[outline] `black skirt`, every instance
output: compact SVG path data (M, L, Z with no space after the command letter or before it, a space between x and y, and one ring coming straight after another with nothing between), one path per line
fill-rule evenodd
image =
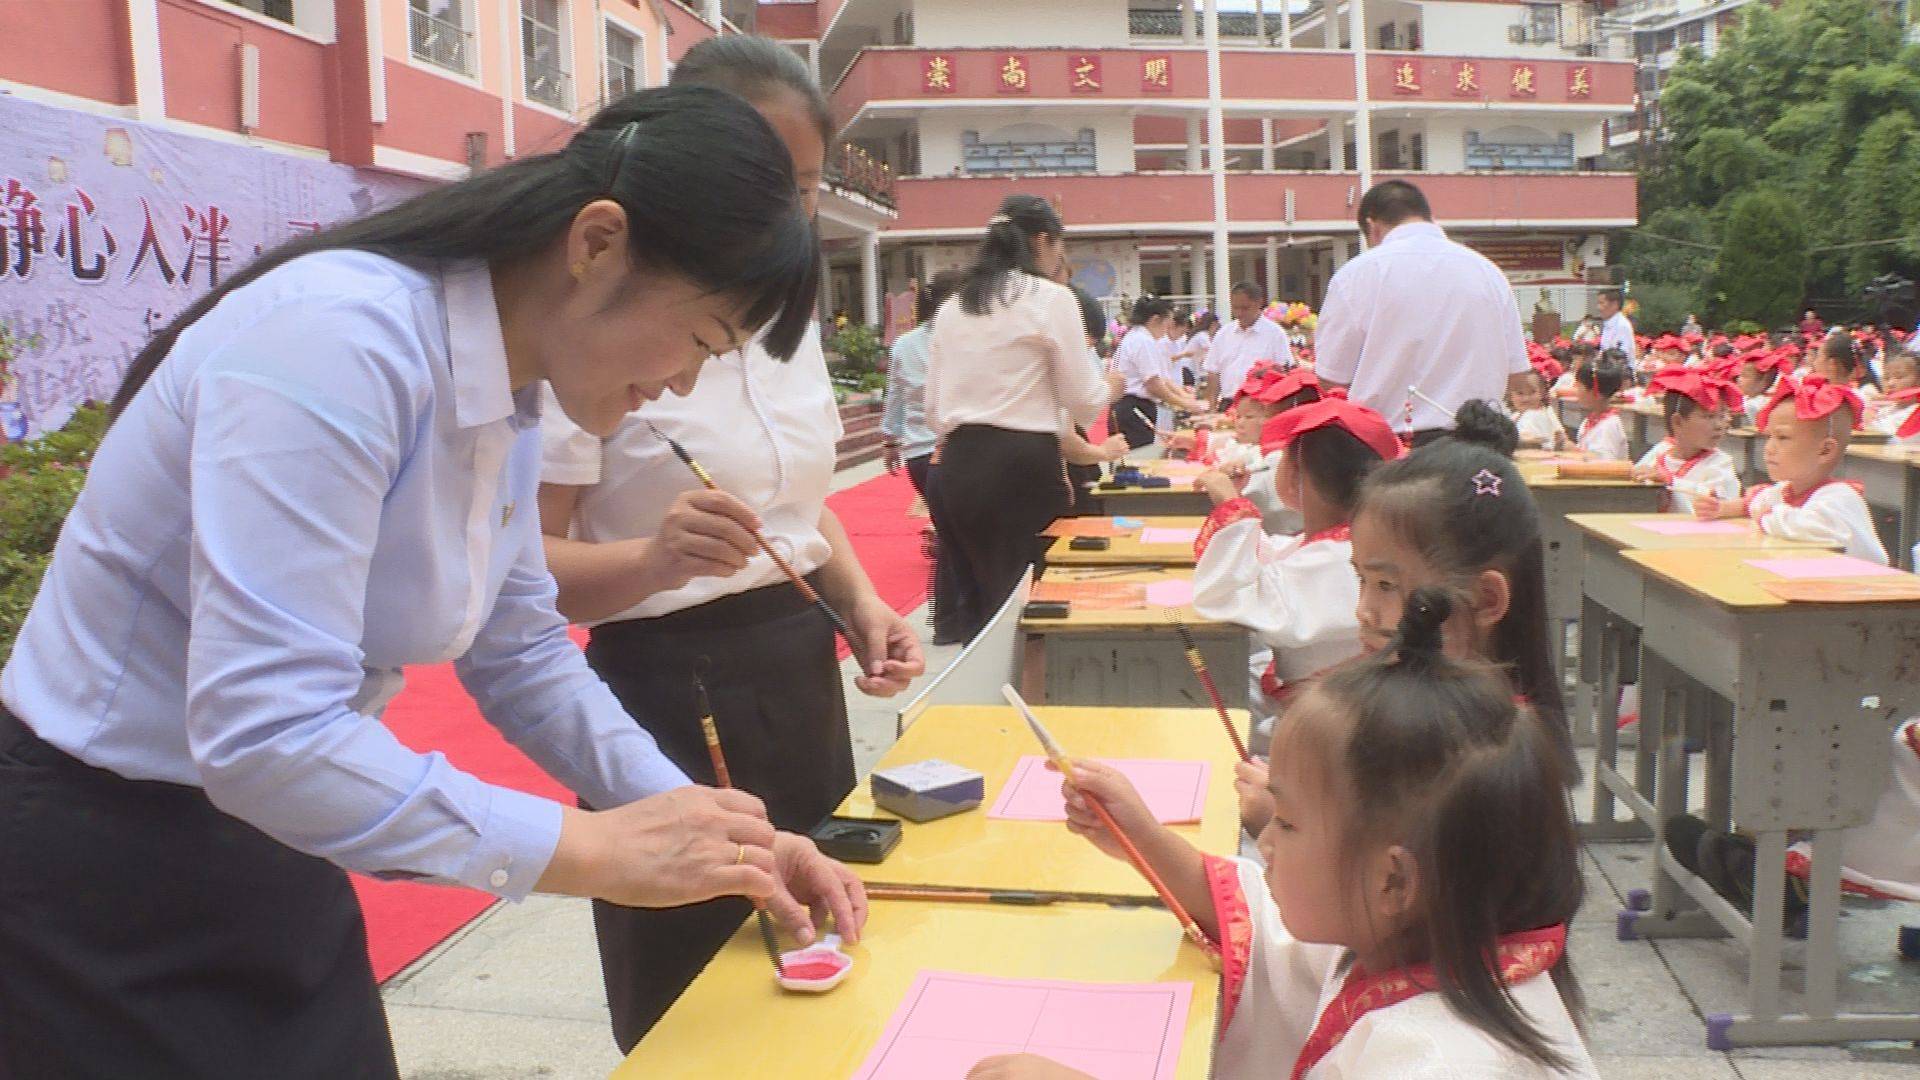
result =
M1145 397L1129 394L1117 399L1110 410L1110 432L1124 436L1130 448L1139 449L1154 443L1159 403Z
M696 708L692 678L697 670L706 686L733 785L762 799L776 828L805 834L831 813L854 785L854 765L833 625L789 584L779 584L720 599L666 616L604 624L593 629L586 658L624 705L652 733L663 753L697 783L712 784L715 778ZM594 919L616 1043L629 1053L752 911L746 900L731 898L664 910L635 909L596 900Z
M12 1080L96 1078L382 1078L398 1076L386 1019L371 970L361 911L344 872L330 862L297 852L213 806L201 788L129 779L85 764L46 743L0 708L0 1076Z
M1015 431L981 425L962 425L947 436L933 485L944 525L942 553L952 559L956 594L963 612L965 639L972 640L997 610L1024 574L1028 576L1044 555L1048 543L1038 534L1056 519L1068 513L1072 503L1057 437L1050 433Z

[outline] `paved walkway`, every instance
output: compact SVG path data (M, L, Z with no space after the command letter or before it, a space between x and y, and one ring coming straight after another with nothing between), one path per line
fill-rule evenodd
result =
M410 1080L487 1080L530 1077L599 1080L620 1060L610 1036L588 904L577 900L538 896L520 905L498 904L455 937L390 982L384 992L403 1075ZM1627 890L1644 885L1648 855L1644 844L1591 845L1587 903L1572 929L1572 956L1588 1000L1591 1044L1603 1077L1636 1080L1920 1080L1920 1052L1905 1044L1866 1044L1845 1048L1783 1048L1717 1053L1705 1049L1702 1015L1737 1010L1743 996L1742 951L1725 941L1627 942L1616 941L1614 917ZM1920 910L1900 905L1849 904L1841 932L1850 970L1842 994L1843 1007L1864 1011L1912 1008L1920 1001L1920 964L1900 962L1893 948L1900 921L1920 922ZM892 740L895 702L876 702L853 691L850 676L847 690L856 756L863 775ZM849 486L878 472L871 465L837 477L836 487ZM957 650L931 649L929 669L938 672ZM925 634L924 608L913 623Z

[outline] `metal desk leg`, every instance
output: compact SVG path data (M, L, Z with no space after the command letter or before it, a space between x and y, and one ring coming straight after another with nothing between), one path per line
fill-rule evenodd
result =
M1722 832L1730 831L1732 818L1734 709L1732 703L1710 692L1702 691L1705 707L1706 799L1704 820L1713 828Z
M1749 939L1749 1016L1754 1021L1771 1021L1780 1018L1781 976L1783 941L1781 926L1784 906L1786 833L1780 829L1757 833L1754 912Z
M1842 834L1837 830L1820 830L1809 835L1812 861L1809 930L1805 968L1805 1014L1813 1019L1831 1019L1836 1014L1838 965L1837 939L1840 892L1840 861Z
M1599 627L1598 656L1598 698L1594 714L1596 744L1591 818L1585 831L1589 839L1598 838L1611 830L1615 822L1615 799L1611 788L1604 780L1604 771L1616 768L1618 752L1619 651L1625 635L1609 621Z

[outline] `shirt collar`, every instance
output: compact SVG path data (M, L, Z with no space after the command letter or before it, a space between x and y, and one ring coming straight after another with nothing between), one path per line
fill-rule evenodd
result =
M460 428L475 427L507 418L525 410L511 390L507 356L488 266L482 261L451 263L442 270L450 370L455 396L455 420ZM537 403L538 394L521 396ZM537 404L531 415L537 420Z
M1401 240L1405 240L1421 237L1428 237L1445 239L1446 235L1442 227L1432 222L1415 220L1401 223L1389 231L1381 240L1381 246Z

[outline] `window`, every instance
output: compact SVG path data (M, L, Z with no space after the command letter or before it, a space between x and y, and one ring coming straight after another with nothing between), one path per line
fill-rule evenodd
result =
M982 140L978 131L962 131L963 169L970 174L1091 173L1097 171L1094 130L1082 128L1074 135L1036 125L1016 125L999 133L1004 137L996 141Z
M1408 25L1406 37L1406 51L1421 51L1423 47L1422 30L1422 24L1416 21Z
M1699 46L1703 44L1705 39L1705 21L1700 21L1684 23L1677 27L1677 44L1682 47L1689 46Z
M1507 128L1484 135L1475 131L1465 132L1465 165L1470 169L1533 171L1574 169L1576 164L1571 132L1550 136L1527 129Z
M1388 130L1377 136L1376 159L1376 167L1386 170L1399 170L1403 168L1400 143L1397 133Z
M1411 170L1418 172L1426 170L1426 157L1424 147L1424 138L1422 134L1415 133L1408 136L1408 148L1409 166Z
M265 17L290 24L295 24L294 0L228 0L234 5Z
M644 86L644 53L641 39L609 24L605 30L606 99L612 101Z
M415 58L464 75L472 75L473 35L468 26L469 19L464 0L409 0L409 37L411 54Z
M525 93L528 99L564 111L570 107L570 79L567 69L564 39L561 29L564 19L563 0L522 0L522 44Z
M1558 4L1528 4L1527 35L1529 41L1543 43L1558 41L1560 36L1560 10Z
M1385 23L1377 28L1377 43L1376 48L1383 50L1397 50L1399 46L1398 26L1393 23Z

